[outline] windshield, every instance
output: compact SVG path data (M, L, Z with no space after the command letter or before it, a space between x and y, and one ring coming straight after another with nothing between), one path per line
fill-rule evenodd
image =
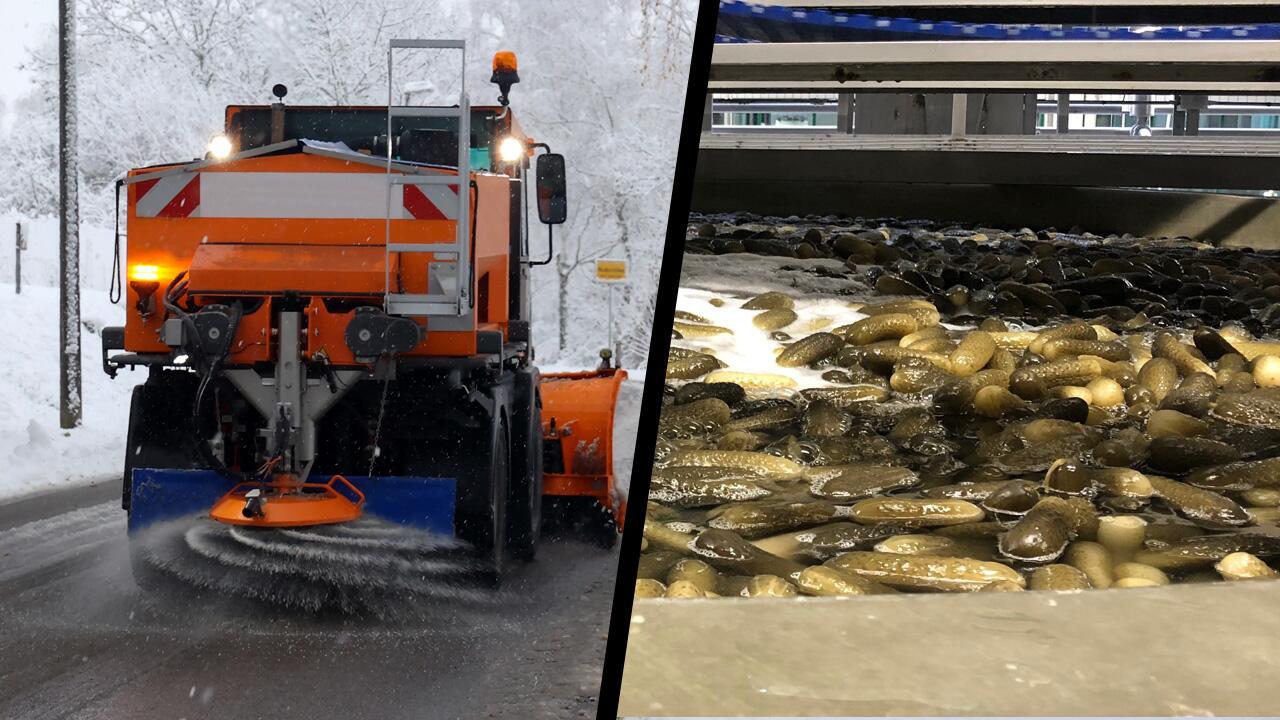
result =
M386 155L387 117L385 108L343 108L337 107L307 108L287 107L284 116L284 139L303 139L345 143L352 150L380 157ZM457 165L457 120L453 118L427 117L396 117L392 125L392 154L395 159L408 162L453 166ZM238 141L238 148L243 151L271 144L271 111L269 107L247 107L235 110L228 122L228 133ZM493 109L472 109L470 128L470 162L473 169L491 169L491 151L500 123Z

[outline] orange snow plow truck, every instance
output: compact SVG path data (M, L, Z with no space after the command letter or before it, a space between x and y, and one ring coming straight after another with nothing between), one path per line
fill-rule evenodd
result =
M103 332L103 369L114 377L121 368L146 368L148 375L132 396L122 494L131 534L153 523L191 513L219 522L270 528L342 523L367 515L460 537L500 570L506 558L532 558L541 532L544 501L611 544L624 510L613 492L612 436L615 399L626 373L607 361L597 371L539 376L530 335L529 268L552 260L552 226L566 220L565 159L524 134L507 101L518 74L513 53L495 55L492 81L500 87L499 105L471 107L465 91L466 49L462 41L392 40L389 47L388 106L285 106L286 87L277 84L272 105L227 107L224 129L201 160L132 170L121 183L127 191L126 324ZM421 50L460 53L464 71L456 105L396 105L391 76L397 54ZM548 226L547 247L531 257L527 213L530 169L538 218Z

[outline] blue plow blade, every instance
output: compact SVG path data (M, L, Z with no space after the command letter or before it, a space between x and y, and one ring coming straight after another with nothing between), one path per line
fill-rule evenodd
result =
M387 521L410 526L453 537L456 491L454 479L405 476L391 476L387 477L347 476L348 480L365 494L364 516L375 516ZM234 486L235 482L213 471L140 468L133 470L131 504L128 521L128 532L133 533L152 524L178 517L209 512L215 502ZM327 482L329 477L312 477L308 482Z

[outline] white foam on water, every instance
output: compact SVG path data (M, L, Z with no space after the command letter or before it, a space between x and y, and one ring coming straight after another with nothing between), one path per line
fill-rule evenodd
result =
M822 371L805 368L785 368L776 364L776 353L784 344L770 338L770 333L753 326L752 320L761 310L742 309L741 305L751 297L682 286L678 292L677 309L703 317L712 324L731 329L732 335L717 335L704 338L673 340L672 346L711 353L732 371L786 376L795 381L798 388L831 387L839 386L821 378ZM850 306L850 301L831 297L815 297L793 296L798 320L782 330L796 340L817 332L826 331L867 317ZM710 302L717 297L725 303L718 308Z

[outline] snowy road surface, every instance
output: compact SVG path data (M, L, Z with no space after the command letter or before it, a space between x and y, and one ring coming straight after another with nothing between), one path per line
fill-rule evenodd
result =
M64 491L0 508L0 718L188 719L213 718L557 718L593 717L618 554L567 540L544 541L537 562L516 568L493 603L442 608L427 619L397 623L295 614L249 602L201 596L182 588L151 596L141 593L131 580L124 524L113 481Z

